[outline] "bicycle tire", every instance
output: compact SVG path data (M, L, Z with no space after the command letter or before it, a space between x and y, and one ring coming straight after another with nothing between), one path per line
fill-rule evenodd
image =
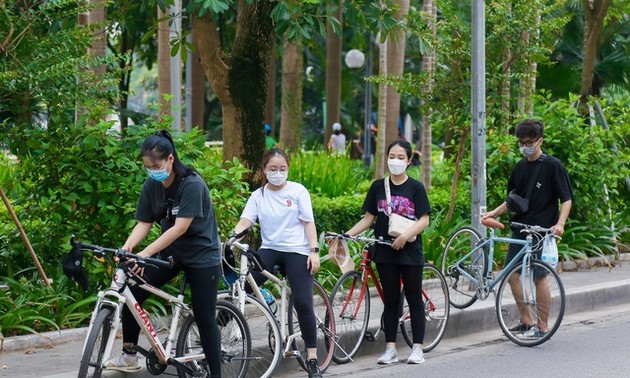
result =
M332 360L335 347L334 343L335 333L335 324L334 313L327 294L319 282L314 279L313 288L313 308L316 315L319 320L317 326L317 356L320 372L325 372ZM297 360L301 367L308 372L306 361L307 354L305 345L302 338L298 338L293 343L293 347L300 352ZM293 302L293 297L289 300L288 323L289 333L293 335L299 326L297 320L297 314L294 309Z
M245 378L249 363L248 357L251 351L251 340L248 326L241 312L233 305L224 301L217 301L216 308L217 322L221 323L218 318L222 319L222 325L220 329L222 362L221 367L221 376L228 378ZM190 315L186 318L177 338L176 349L176 357L183 357L190 355L203 354L199 331L195 322L194 316ZM194 371L207 368L207 360L188 361L186 365ZM177 367L179 378L188 378L189 376L185 368Z
M113 314L114 310L109 307L102 307L98 312L91 326L86 340L85 347L81 360L78 375L79 378L100 378L104 367L104 354L110 334L112 330Z
M459 229L451 235L446 245L442 258L441 271L447 283L450 303L454 307L460 309L466 308L473 304L477 299L476 293L478 284L467 277L461 275L454 264L465 256L469 254L482 238L478 231L471 227L466 226ZM487 272L488 266L488 257L483 248L479 250L462 261L458 265L460 269L464 270L473 277L481 277Z
M553 268L545 262L531 258L529 266L525 265L525 280L520 279L523 264L519 264L512 269L501 282L497 292L496 301L496 313L499 324L503 332L510 340L518 345L531 347L542 344L551 338L559 327L563 319L566 303L564 288L559 276ZM520 322L520 313L516 307L518 302L522 303L529 309L535 325L541 317L546 316L549 330L543 337L530 337L525 333L509 330ZM544 277L545 283L551 292L551 299L549 308L540 313L538 306L538 291L534 285L534 273L540 278ZM512 276L520 282L525 281L525 294L527 298L523 301L514 298L509 280Z
M267 378L273 376L275 370L279 363L283 350L283 341L277 319L274 314L270 312L268 308L253 296L248 294L245 298L245 305L242 313L249 327L250 337L252 345L249 357L249 364L246 376L248 378ZM238 298L232 297L232 293L228 291L220 291L217 298L223 300L230 302L238 308Z
M445 280L442 274L434 264L425 264L423 268L423 279L422 283L424 315L426 320L423 348L424 353L429 352L435 348L444 336L447 325L450 312L450 306L448 288ZM400 326L403 337L409 346L413 347L413 337L407 301L403 291L401 294L401 303L403 303L402 317Z
M355 270L344 273L335 285L331 293L330 301L335 315L335 325L336 345L333 354L333 361L338 364L343 364L349 362L356 354L363 343L368 326L370 313L370 302L369 287L365 285L360 272Z

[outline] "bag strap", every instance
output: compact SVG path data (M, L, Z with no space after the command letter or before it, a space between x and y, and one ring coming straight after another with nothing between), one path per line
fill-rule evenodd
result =
M391 194L389 182L389 176L386 176L384 179L385 192L386 196L387 210L387 215L390 216L392 211L391 206Z
M541 162L546 158L546 154L543 153L539 158L536 163L537 164L534 171L532 178L530 180L525 199L529 199L533 190L533 187L539 173L542 166Z

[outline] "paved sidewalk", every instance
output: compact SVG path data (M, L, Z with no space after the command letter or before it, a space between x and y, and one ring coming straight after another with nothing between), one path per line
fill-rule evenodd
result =
M86 328L43 334L6 338L0 356L0 377L29 377L62 378L76 377ZM611 269L605 266L598 266L589 268L583 267L576 271L563 270L560 274L567 296L566 315L630 303L630 256L626 255ZM465 337L486 330L494 330L497 334L501 334L494 311L494 301L492 296L485 301L479 301L466 310L452 309L445 339L447 343L456 342L458 337ZM363 355L377 355L385 348L382 336L377 342L365 342L359 353ZM114 372L107 372L106 377L134 377L138 378L153 377L144 368L140 373L129 374ZM278 375L296 371L297 361L284 360L278 368ZM370 329L375 331L380 315L380 308L372 307ZM376 306L380 304L380 300L374 300L371 305ZM176 373L171 368L166 373ZM331 372L336 367L332 365ZM121 348L115 346L116 351Z

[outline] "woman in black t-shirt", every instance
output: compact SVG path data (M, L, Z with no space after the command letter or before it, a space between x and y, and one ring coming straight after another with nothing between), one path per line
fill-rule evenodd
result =
M419 235L429 225L430 204L423 184L406 175L406 168L411 164L412 152L410 143L403 140L397 140L388 147L388 166L391 176L373 181L363 204L366 215L346 233L350 236L354 236L373 226L375 237L381 237L385 240L392 240L392 246L377 244L374 257L384 294L383 326L386 338L386 350L378 360L378 364L389 364L397 361L396 341L400 303L401 279L405 289L405 294L410 310L413 339L412 352L406 362L416 364L424 362L422 347L425 325L424 311L421 292L422 286L422 270L424 262L421 236L410 242L406 240ZM394 213L416 221L408 229L397 237L393 238L388 234L389 221L388 208ZM389 207L386 199L385 180L389 180L391 194Z
M170 134L166 131L160 131L144 140L141 150L144 165L149 175L143 186L135 217L138 222L122 248L130 252L148 235L154 223L161 225L161 235L136 255L147 258L158 253L163 257L172 256L175 264L173 269L159 268L148 266L144 268L134 267L132 272L143 277L151 286L160 287L172 280L182 269L186 274L191 290L191 300L203 350L207 361L211 377L221 377L221 344L218 326L215 320L216 302L220 273L220 244L214 210L207 185L194 169L187 167L179 160ZM122 313L123 335L123 353L118 357L106 362L105 368L128 372L141 370L134 346L138 343L140 328L126 305ZM135 287L129 287L140 305L150 293Z

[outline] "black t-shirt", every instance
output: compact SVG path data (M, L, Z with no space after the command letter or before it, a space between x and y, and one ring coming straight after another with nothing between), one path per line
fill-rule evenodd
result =
M531 162L524 158L516 164L509 179L507 189L508 193L515 188L517 194L525 198L529 184L537 164L541 164L529 201L529 210L523 214L513 216L512 221L545 227L552 227L557 223L559 216L559 206L558 202L563 203L572 199L572 189L567 171L558 159L549 155L542 155L538 160Z
M415 220L426 214L430 214L431 210L427 194L423 184L410 177L402 185L396 185L390 181L392 212ZM387 212L386 196L384 185L384 179L378 179L373 182L363 203L363 210L377 217L373 227L375 237L382 237L385 241L394 239L388 235L389 219ZM402 250L395 250L388 246L377 244L374 257L375 263L389 263L405 265L422 265L424 260L422 254L422 235L419 235L414 242L407 242Z
M184 178L176 177L172 185L165 189L161 183L152 179L147 179L144 184L136 212L136 220L143 222L156 223L160 224L162 234L175 224L175 217L194 218L186 232L159 254L163 257L171 256L184 266L202 268L218 266L221 260L218 230L214 210L208 188L202 178L195 173Z

